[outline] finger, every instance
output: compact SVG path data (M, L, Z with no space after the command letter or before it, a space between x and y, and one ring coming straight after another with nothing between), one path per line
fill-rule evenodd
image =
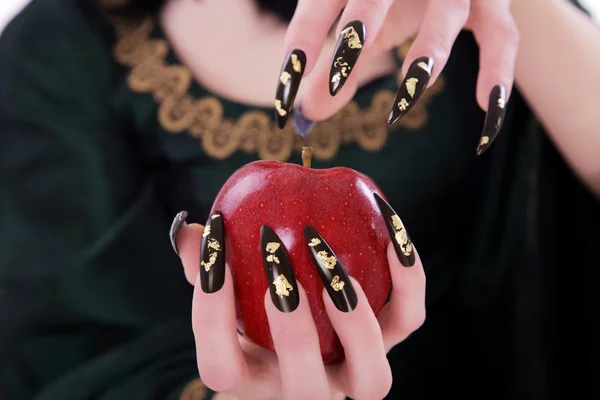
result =
M420 30L407 55L403 65L403 74L405 78L400 86L387 123L392 124L410 111L428 85L432 85L443 69L449 57L453 44L468 18L470 9L470 0L437 1L430 0Z
M374 194L375 199L387 227L392 242L388 247L387 253L393 287L390 302L381 311L379 318L383 333L384 342L388 351L395 345L402 341L423 324L425 317L425 275L421 262L404 225L395 211L380 195Z
M480 65L477 88L477 100L482 109L487 112L481 137L477 150L479 156L488 149L494 141L499 133L505 116L506 103L510 95L514 79L514 72L519 41L519 34L515 23L509 11L508 1L501 2L491 5L487 2L480 1L473 3L472 8L473 32L480 46Z
M360 55L363 50L368 49L368 46L373 43L380 31L393 0L381 0L377 1L357 0L350 0L341 16L337 31L339 36L334 53L329 76L329 89L331 96L335 96L342 88L344 84L353 71Z
M357 299L357 304L352 312L342 312L335 305L331 296L325 290L323 294L326 311L344 349L346 360L339 372L337 379L349 397L359 399L384 399L391 387L392 381L391 369L386 357L386 351L383 340L380 326L359 283L350 277L346 284L353 286Z
M269 227L265 226L261 229L261 245L265 270L269 284L269 295L265 295L265 307L275 350L279 361L283 393L283 399L330 399L331 393L321 355L318 335L313 320L305 292L297 283L284 247L279 238Z
M386 352L399 343L403 341L411 334L422 326L426 318L425 300L426 282L424 269L417 253L415 263L411 268L403 267L391 243L387 250L388 260L393 287L390 301L382 310L378 318L381 328Z
M324 297L325 307L331 322L344 348L346 362L338 372L338 380L342 387L351 398L364 399L375 399L384 398L390 390L392 380L391 371L387 360L380 327L364 294L358 283L348 276L338 258L322 236L312 227L306 226L304 230L305 238L317 270L325 286Z
M275 116L278 126L282 129L285 125L291 110L303 76L310 73L314 66L333 23L343 6L344 1L340 0L325 1L317 0L300 0L288 27L286 34L284 49L286 55L278 80L275 98Z
M237 331L232 278L229 268L226 267L224 284L220 290L214 293L205 293L199 284L200 276L198 275L194 291L192 310L192 326L195 338L198 369L201 377L206 386L217 392L231 392L244 383L248 375L248 369L239 344Z

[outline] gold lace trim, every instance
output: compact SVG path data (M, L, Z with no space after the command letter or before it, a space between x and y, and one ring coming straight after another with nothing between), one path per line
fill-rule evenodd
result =
M131 68L128 78L128 85L134 92L151 93L159 105L158 120L163 129L172 134L187 133L200 141L202 147L206 154L216 159L226 159L239 150L249 153L256 153L260 159L287 161L294 152L300 152L303 145L290 120L283 130L278 129L273 121L265 112L256 110L247 111L236 120L224 117L222 103L218 98L210 96L199 98L192 97L189 92L193 80L191 72L182 65L169 65L166 60L170 49L166 40L150 38L155 20L148 18L138 21L122 18L110 18L118 39L114 49L114 57L118 63ZM306 139L314 149L314 158L327 161L334 157L342 145L357 143L363 150L375 152L383 148L391 129L386 122L395 94L388 90L381 90L372 97L370 107L361 109L356 102L351 102L330 119L317 123ZM431 99L443 90L444 80L441 75L434 85L427 90L413 109L396 124L414 130L422 128L427 120L427 106ZM409 44L398 47L398 55L403 59L406 54ZM401 72L397 72L397 82L401 82ZM124 0L104 0L119 3Z

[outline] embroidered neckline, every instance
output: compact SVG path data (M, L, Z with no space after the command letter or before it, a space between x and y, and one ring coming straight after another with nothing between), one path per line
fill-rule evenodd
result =
M278 129L274 121L264 110L248 110L236 119L224 117L222 100L212 95L196 98L189 93L194 81L191 72L181 64L169 64L167 60L170 50L167 40L151 38L155 20L149 17L139 20L111 16L110 20L118 37L112 54L118 63L131 69L126 80L130 89L139 93L151 93L158 105L157 119L161 127L170 134L180 134L184 132L199 140L202 148L208 156L222 161L238 151L257 154L260 159L287 161L294 152L300 152L303 144L291 122L282 130ZM412 130L420 129L425 125L428 115L426 107L433 97L440 93L444 86L444 76L439 76L435 84L428 88L411 111L392 127L387 124L387 118L396 93L386 89L378 90L370 101L370 105L362 110L354 100L328 120L317 123L306 139L314 149L314 158L321 160L333 159L342 145L354 143L366 151L376 152L382 149L386 142L389 134L399 126ZM399 59L404 59L411 43L407 42L397 49ZM396 77L397 85L403 80L399 70ZM120 2L124 0L103 0L107 2Z

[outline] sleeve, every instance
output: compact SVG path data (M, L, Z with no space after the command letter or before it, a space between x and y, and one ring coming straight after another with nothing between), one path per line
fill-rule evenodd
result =
M5 28L0 43L0 397L4 400L38 399L42 400L202 399L210 395L198 379L193 338L189 319L191 291L166 238L172 212L167 211L150 169L136 145L139 137L115 104L116 68L111 60L108 40L87 9L74 0L35 0Z

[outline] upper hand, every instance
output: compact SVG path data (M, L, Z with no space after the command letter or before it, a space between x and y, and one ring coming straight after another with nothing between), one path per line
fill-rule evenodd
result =
M368 63L411 37L416 36L404 61L402 71L405 78L415 60L429 57L428 65L431 72L429 77L420 74L413 97L408 97L407 112L417 100L423 88L433 84L445 66L455 40L462 29L467 28L472 30L480 47L480 71L478 79L476 98L482 109L487 110L489 97L493 87L498 85L504 87L507 100L513 83L514 67L518 44L518 32L510 12L510 0L485 1L475 0L300 0L286 35L285 54L295 49L302 50L306 56L306 64L302 76L312 75L306 86L301 106L303 114L309 119L320 120L330 117L351 100L359 86L369 74ZM343 8L336 30L338 35L353 21L363 22L366 34L363 38L361 29L355 29L359 36L360 46L346 50L346 56L341 62L348 62L342 78L343 87L333 98L330 93L332 66L339 54L324 57L327 61L316 63L331 26ZM350 62L359 53L359 58L355 65ZM282 101L284 107L294 105Z

